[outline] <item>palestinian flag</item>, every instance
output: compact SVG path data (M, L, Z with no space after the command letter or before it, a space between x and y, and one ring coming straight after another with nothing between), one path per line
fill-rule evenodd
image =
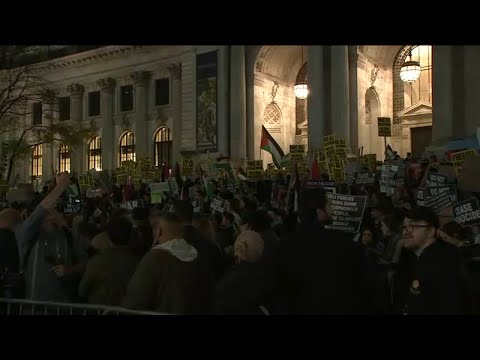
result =
M275 140L270 134L264 126L262 125L261 149L269 152L272 156L273 161L277 168L281 168L281 161L284 156L284 152Z

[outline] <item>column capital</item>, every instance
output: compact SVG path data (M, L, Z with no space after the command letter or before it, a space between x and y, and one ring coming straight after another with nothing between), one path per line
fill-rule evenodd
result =
M145 85L150 76L150 73L146 71L138 71L130 74L130 77L133 81L135 85L139 85L140 86Z
M116 83L115 79L108 77L109 78L100 79L97 81L97 85L101 90L108 91L112 91L115 87Z
M167 66L167 69L170 73L173 80L180 80L181 78L181 63L174 63L176 64L171 64Z
M76 83L74 83L67 86L67 91L73 96L82 96L84 92L84 86L80 84Z

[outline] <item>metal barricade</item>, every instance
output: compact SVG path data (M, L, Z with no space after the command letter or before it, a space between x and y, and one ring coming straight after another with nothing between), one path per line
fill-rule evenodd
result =
M0 298L0 315L6 316L13 315L69 315L79 315L83 316L90 315L169 315L169 314L145 311L130 310L125 308L76 303L46 302L36 301L21 299L14 299Z

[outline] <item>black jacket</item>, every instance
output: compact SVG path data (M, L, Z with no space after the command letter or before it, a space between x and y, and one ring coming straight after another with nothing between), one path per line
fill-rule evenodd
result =
M268 306L272 299L273 289L270 272L265 269L262 263L251 263L243 262L236 265L225 273L224 277L218 283L215 296L214 309L214 314L263 314L258 306Z
M404 251L400 259L398 277L395 300L396 310L401 313L412 314L457 314L466 312L465 284L462 277L460 259L457 247L438 240L423 250L418 258L414 252Z
M360 245L352 241L352 235L334 230L328 230L318 223L309 225L300 225L296 233L295 238L291 240L288 253L289 295L289 313L316 314L348 314L360 312L361 297L360 284L362 274L363 256Z

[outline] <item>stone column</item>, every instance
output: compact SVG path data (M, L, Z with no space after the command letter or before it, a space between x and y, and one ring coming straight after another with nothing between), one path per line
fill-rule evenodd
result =
M350 144L346 146L350 146L353 152L356 153L358 148L359 134L359 111L357 90L358 86L357 75L357 46L348 46L348 56L349 70L348 74L349 88L349 101L350 131Z
M134 82L135 86L135 112L136 116L135 125L135 150L137 159L148 156L148 146L152 143L148 136L147 93L148 81L150 74L144 71L131 73L131 78Z
M231 55L230 72L231 76L230 91L230 139L231 148L230 155L232 159L237 160L246 157L246 133L247 129L246 118L246 97L245 54L245 46L231 46Z
M348 46L343 45L339 46L331 46L331 120L333 133L339 138L345 139L347 144L350 144L350 120L349 87Z
M181 158L180 152L181 150L182 119L182 81L181 77L182 69L181 63L176 64L172 64L169 66L167 68L171 75L172 85L172 107L173 117L171 133L172 135L172 163L180 162Z
M453 134L453 124L454 120L453 105L454 96L453 91L453 64L454 48L451 46L438 46L434 45L432 48L432 98L432 141L435 141L451 137Z
M327 135L328 124L328 120L326 116L325 101L325 94L326 90L325 85L324 60L324 47L319 45L309 46L308 52L307 75L307 80L309 88L308 105L308 149L314 151L320 149L322 145L322 138Z
M57 166L54 157L53 144L42 144L42 177L43 183L50 180L54 178L55 170ZM55 95L53 91L47 90L44 95L44 100L43 105L44 109L42 117L42 124L46 126L51 126L53 123L53 116L55 101ZM55 144L56 147L59 144Z
M84 86L77 83L67 86L67 90L70 94L71 100L71 118L73 127L80 129L83 118L83 104ZM75 146L71 146L71 165L70 169L71 173L75 172L79 174L83 172L85 166L84 162L85 156L82 144Z
M114 132L113 120L114 108L114 104L113 100L115 85L115 80L111 78L99 79L97 84L101 90L101 104L102 120L101 124L102 132L102 168L105 170L112 170L116 168L116 156L118 152L113 136Z

